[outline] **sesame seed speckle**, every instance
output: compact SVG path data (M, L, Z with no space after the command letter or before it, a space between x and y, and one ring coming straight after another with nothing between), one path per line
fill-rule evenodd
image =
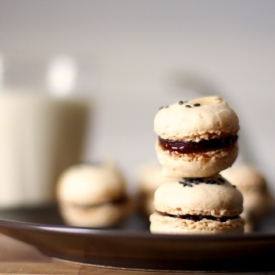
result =
M188 186L189 187L193 187L193 186L201 183L210 184L214 184L218 185L221 184L217 181L213 179L205 178L206 179L198 178L181 178L183 179L178 182L184 186L184 187Z
M200 106L200 103L196 103L194 104L192 105L196 107Z
M184 181L179 181L178 183L183 185L184 187L188 186L189 187L193 187L193 183Z
M192 107L189 105L185 105L185 107L190 108Z

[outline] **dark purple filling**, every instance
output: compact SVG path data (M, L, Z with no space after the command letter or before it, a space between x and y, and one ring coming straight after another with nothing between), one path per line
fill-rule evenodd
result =
M237 141L238 137L239 136L235 135L233 136L229 136L222 138L218 138L206 140L203 140L199 142L195 142L189 141L191 142L178 141L163 139L159 136L159 143L163 150L167 150L172 153L172 152L177 153L184 154L197 153L201 153L209 151L212 151L225 148L230 146L232 145Z
M238 216L226 217L228 216L220 217L220 218L208 215L207 216L199 215L188 215L190 214L184 215L174 215L166 213L164 213L160 212L156 211L162 215L171 217L176 218L191 220L196 222L202 220L202 219L206 219L215 221L226 222L228 220L236 219L240 217Z
M120 197L122 198L118 198L111 201L95 204L79 204L81 203L77 204L73 204L74 207L84 209L96 208L97 207L109 204L114 205L118 205L126 203L127 199L127 197Z

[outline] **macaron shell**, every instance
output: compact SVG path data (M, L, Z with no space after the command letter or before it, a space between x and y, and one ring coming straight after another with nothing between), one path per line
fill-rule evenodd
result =
M227 103L220 98L215 96L210 97L204 97L195 99L183 104L175 103L169 106L163 108L158 111L154 119L154 131L156 134L164 139L192 141L198 141L202 139L209 139L209 136L214 137L225 133L235 135L239 129L239 122L238 117L235 112L231 109ZM199 104L200 106L195 107L195 104ZM186 107L187 104L190 108Z
M244 217L252 222L255 222L265 215L271 208L272 204L272 200L269 196L261 194L256 194L249 193L251 194L243 194L244 203L243 204L243 209L244 207L243 213L243 217Z
M244 220L241 218L232 219L224 222L203 219L199 221L196 221L165 216L155 212L150 217L150 229L151 233L157 233L182 234L188 233L192 234L201 233L244 233Z
M125 182L122 176L115 168L109 167L102 165L97 166L93 165L87 165L83 164L73 166L64 171L60 177L57 183L57 199L60 201L65 201L78 204L80 203L84 205L87 204L96 204L110 201L120 197L125 196L126 192Z
M77 207L76 205L64 202L60 203L60 211L63 218L66 224L74 226L90 227L103 228L108 227L112 227L120 224L125 218L131 210L131 205L130 201L125 201L125 203L117 204L118 205L112 204L108 204L108 203L96 206L97 207L83 207L85 208Z
M241 163L243 164L236 164L229 168L221 172L222 175L230 181L232 182L240 188L240 190L245 191L257 192L262 191L267 192L267 184L265 179L262 174L255 169L255 168L250 165Z
M181 154L171 153L167 150L163 150L157 141L155 145L156 154L159 161L163 168L162 172L163 176L168 177L206 177L214 175L225 169L229 167L233 164L236 159L238 155L238 145L234 144L229 147L222 149L211 151L203 153L193 154Z
M143 163L145 164L139 166L137 177L137 180L138 188L140 192L149 193L154 193L158 186L163 183L169 181L169 178L163 176L162 172L162 168L160 164L158 163Z
M172 183L166 183L157 188L154 197L155 210L172 215L198 215L219 217L228 216L237 216L243 212L243 197L241 193L228 182L217 184L208 184L204 183L194 184L191 186L185 186L177 181ZM219 175L211 178L210 179L218 181ZM207 179L200 179L203 181Z
M269 192L267 183L263 175L259 172L252 166L248 164L244 163L239 163L221 172L221 175L227 179L238 188L243 195L243 209L242 217L246 220L246 231L252 231L255 223L270 211L273 203L273 198Z

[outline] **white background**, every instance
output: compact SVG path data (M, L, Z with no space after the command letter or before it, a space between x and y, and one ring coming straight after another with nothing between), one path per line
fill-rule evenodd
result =
M154 148L156 136L153 132L153 117L160 106L206 94L218 94L226 99L239 116L241 126L240 141L241 154L245 161L252 163L265 175L272 190L275 194L275 167L273 158L275 150L274 137L275 103L275 1L269 0L168 0L100 0L96 1L72 0L0 0L0 53L38 58L63 54L72 55L92 68L89 72L90 85L85 95L92 101L95 108L85 156L85 160L101 160L110 155L114 156L124 172L131 187L135 188L136 168L142 162L156 159Z

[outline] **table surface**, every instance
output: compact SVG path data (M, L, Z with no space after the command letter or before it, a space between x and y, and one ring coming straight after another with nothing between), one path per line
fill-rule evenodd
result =
M108 274L128 274L133 275L142 274L140 275L147 274L153 275L160 274L199 274L204 275L207 273L201 272L163 271L142 270L120 269L108 267L104 267L68 262L50 258L40 253L35 247L13 239L4 235L0 234L0 274L58 274L62 275L69 274L73 275L76 274L80 275L89 274L105 275ZM241 275L250 274L252 272L231 273L221 273L230 275L237 274ZM271 274L275 274L275 272L257 272L251 274ZM218 274L209 272L206 274Z

